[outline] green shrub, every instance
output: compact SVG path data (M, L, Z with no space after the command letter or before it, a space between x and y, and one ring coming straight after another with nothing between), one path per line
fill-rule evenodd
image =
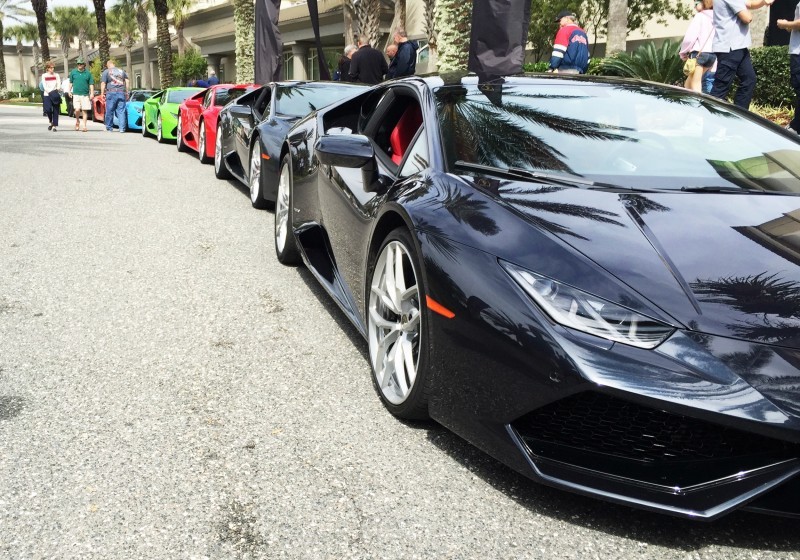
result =
M778 107L784 105L789 105L793 103L795 96L790 84L789 54L786 46L774 46L751 49L751 55L754 68L757 74L757 84L752 102L762 105Z
M525 63L523 66L523 72L547 72L549 68L549 62L543 61L531 63Z
M635 78L672 85L683 83L684 79L682 70L683 62L678 55L679 49L679 43L667 39L659 47L652 41L639 46L631 53L618 53L602 60L593 69L590 65L590 73L605 75Z
M204 78L207 72L208 64L205 58L196 49L187 49L183 56L176 56L173 60L173 76L179 85L183 85L190 79Z

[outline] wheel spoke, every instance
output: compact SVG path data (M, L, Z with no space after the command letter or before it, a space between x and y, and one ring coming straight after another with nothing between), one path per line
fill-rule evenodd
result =
M398 343L402 353L409 386L413 386L416 375L416 366L413 348L413 342L404 334L400 339Z
M399 315L401 312L399 307L395 305L395 304L388 292L380 286L372 286L371 290L375 295L379 297L384 306L392 312Z
M409 390L406 378L404 353L402 348L402 344L398 341L392 348L392 353L391 360L393 364L394 373L393 377L397 386L397 390L400 396L405 396Z
M373 308L374 309L370 309L370 316L374 322L374 325L379 329L388 329L397 328L397 323L389 321L380 315L377 310Z

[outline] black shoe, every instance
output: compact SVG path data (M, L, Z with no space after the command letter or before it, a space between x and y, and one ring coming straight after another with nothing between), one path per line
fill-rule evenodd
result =
M53 129L53 125L51 123L48 127L48 130L52 130Z
M57 131L56 127L53 127L52 130L53 132L57 132Z

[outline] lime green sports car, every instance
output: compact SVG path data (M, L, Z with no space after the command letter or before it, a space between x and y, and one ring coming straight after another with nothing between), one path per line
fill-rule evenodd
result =
M159 91L144 102L142 116L142 136L155 136L160 143L177 139L178 116L180 103L205 88L179 87L173 87Z

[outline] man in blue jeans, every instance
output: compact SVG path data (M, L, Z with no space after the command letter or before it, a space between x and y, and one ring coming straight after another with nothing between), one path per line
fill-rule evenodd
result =
M126 101L130 88L130 83L127 73L116 67L113 60L107 61L107 69L103 71L101 78L101 95L105 94L106 107L105 108L105 127L108 132L113 131L113 117L116 112L120 132L126 132Z
M751 10L771 5L775 0L715 0L713 12L715 35L713 42L713 50L717 58L717 69L710 95L722 99L726 98L735 78L739 78L740 82L734 97L734 104L748 111L756 84L756 75L750 55L751 38L749 25L752 20Z

